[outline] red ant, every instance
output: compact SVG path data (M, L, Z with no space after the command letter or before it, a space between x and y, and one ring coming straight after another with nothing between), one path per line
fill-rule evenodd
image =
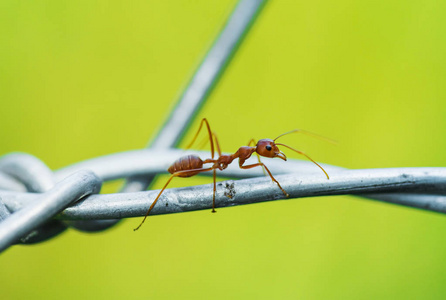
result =
M262 139L258 141L255 147L249 146L256 143L252 138L247 146L240 147L234 154L228 155L222 154L216 134L211 131L210 126L206 118L202 118L199 128L192 141L187 148L190 148L196 139L202 128L203 124L206 125L209 136L211 152L211 158L203 160L196 155L187 155L178 159L168 168L168 172L172 174L151 205L144 218L137 228L134 231L138 230L143 224L147 217L170 182L175 177L190 177L206 171L213 171L213 203L212 212L215 212L216 174L216 169L223 170L237 158L239 159L239 167L243 169L248 169L260 166L267 172L270 177L278 186L286 197L290 195L283 189L279 183L273 176L267 167L260 160L260 156L272 158L277 157L285 161L287 160L285 154L279 150L278 145L286 147L306 157L320 168L325 174L328 180L329 177L326 171L316 162L303 152L281 143L274 143L277 139L287 134L299 132L311 135L328 140L328 139L306 131L298 129L287 132L280 135L273 140L269 139ZM248 158L254 153L258 156L258 163L247 165L243 165ZM214 160L214 139L217 148L218 158ZM203 167L203 165L210 163L213 165L209 167Z

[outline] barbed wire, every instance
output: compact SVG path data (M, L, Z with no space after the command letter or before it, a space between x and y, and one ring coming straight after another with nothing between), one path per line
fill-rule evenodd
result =
M49 174L45 165L36 158L28 154L16 153L5 155L0 161L0 171L4 173L0 180L0 187L15 181L16 190L0 191L0 216L3 220L0 224L0 251L17 241L17 236L23 237L22 242L38 242L50 237L44 230L33 230L56 216L45 228L51 233L61 233L68 225L73 226L76 221L87 224L91 220L116 219L143 216L159 192L158 190L139 192L96 195L99 191L102 182L134 176L151 176L166 172L167 167L173 160L189 152L175 149L161 151L148 149L118 153L84 161ZM268 166L284 189L290 194L290 198L331 195L352 194L382 201L444 213L446 209L446 168L405 168L348 170L325 164L321 165L330 173L330 180L326 179L319 169L311 162L295 160L268 160ZM220 174L225 177L239 178L256 177L242 180L229 180L217 183L216 207L232 206L284 199L283 193L268 177L264 177L261 169L242 170L235 165L231 165ZM153 210L152 215L208 209L212 208L212 185L204 185L166 190ZM49 188L50 179L38 176L45 173L57 184ZM209 157L209 152L199 151L194 153L204 157ZM44 193L36 193L24 192L25 188Z
M290 198L317 196L353 194L386 202L416 207L438 212L446 212L446 168L398 168L349 170L322 164L331 175L329 180L310 162L295 160L285 162L273 160L267 162L272 173L281 174L275 176L290 195ZM124 178L130 174L145 175L152 175L161 171L166 172L164 166L183 153L177 150L163 151L164 155L157 151L147 150L121 153L86 161L56 172L56 177L79 173L86 167L103 181L113 180L117 178ZM160 190L142 192L99 195L91 195L64 210L56 219L62 220L83 220L113 218L136 217L144 215ZM227 180L218 183L216 198L218 208L222 207L285 199L283 194L276 184L262 174L262 170L243 170L231 164L221 175L234 178L255 177L241 180ZM208 209L212 208L212 184L166 190L153 211L153 215ZM31 193L5 191L0 194L5 205L12 211L19 211L41 195ZM145 161L143 169L140 165L140 161ZM199 152L204 157L209 152ZM289 173L298 169L299 173ZM147 159L155 155L156 159Z
M183 93L165 123L148 148L155 149L167 149L173 147L179 143L198 111L223 73L231 58L257 16L267 0L241 0L229 17L227 22ZM33 192L43 192L42 197L51 192L51 188L55 182L51 172L44 163L29 155L21 154L12 154L2 159L3 166L0 170L0 189ZM30 222L18 223L22 227L11 227L10 222L4 221L11 218L10 213L0 197L0 248L1 252L14 242L31 243L40 242L60 234L67 228L67 222L61 222L57 220L47 221L54 217L55 212L40 213L40 219L50 222L45 224L37 222L32 232L24 237L23 232L31 228ZM97 231L104 230L116 224L120 219L73 221L68 224L78 230L87 231ZM120 192L125 193L141 191L147 189L154 178L154 172L151 176L130 176ZM31 161L35 169L24 163L25 160ZM22 215L17 213L17 219ZM58 187L57 183L53 189Z
M224 28L157 136L147 149L113 154L84 161L54 172L35 156L23 153L11 153L0 158L0 252L15 243L31 243L42 242L63 232L69 227L88 232L104 230L115 224L122 218L143 216L159 192L155 190L142 192L158 174L165 173L168 166L176 159L189 152L172 148L178 143L219 78L241 40L266 1L241 0L235 9ZM340 167L322 164L330 175L329 181L312 162L293 160L286 161L268 160L268 167L292 198L315 196L351 194L386 202L444 213L446 212L446 168L408 168L347 170ZM261 169L242 170L235 165L230 165L228 169L219 174L225 177L247 179L220 181L217 186L216 201L217 207L231 206L285 199L283 194L269 177L264 177ZM201 185L191 187L166 190L153 210L152 215L207 209L212 207L212 185ZM103 181L130 178L119 193L98 195ZM208 152L199 151L194 153L202 157L210 157Z

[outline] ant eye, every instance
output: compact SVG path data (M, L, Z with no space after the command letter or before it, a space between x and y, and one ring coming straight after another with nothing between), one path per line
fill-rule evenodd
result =
M267 149L265 150L271 151L272 149L273 148L269 145L268 144L265 148Z

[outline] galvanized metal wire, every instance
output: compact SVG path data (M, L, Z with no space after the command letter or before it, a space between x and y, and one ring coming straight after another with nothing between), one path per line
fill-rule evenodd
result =
M255 0L241 0L224 28L157 136L146 149L113 154L84 161L54 172L36 157L23 153L11 153L0 158L0 252L15 243L30 243L41 242L62 233L68 226L85 231L105 230L123 218L143 216L159 192L158 190L144 191L156 175L166 172L167 167L176 159L188 152L174 149L213 87L265 1ZM445 213L446 209L446 168L408 168L349 170L329 165L322 165L330 175L330 181L312 162L293 160L285 161L269 159L267 165L285 190L290 194L290 199L313 196L352 194L385 202ZM284 194L270 178L264 176L261 169L241 170L235 163L218 175L234 179L218 182L216 200L217 207L232 206L284 199ZM153 210L152 215L208 209L212 207L212 185L204 185L166 190ZM102 182L122 178L130 178L119 194L98 195ZM201 157L210 157L208 152L193 152Z
M216 84L237 48L266 1L267 0L240 0L215 42L209 51L162 128L148 147L155 149L167 149L178 144L196 114ZM27 169L24 163L7 157L3 161L3 173L0 169L0 188L8 190L26 190L30 192L45 192L54 185L51 171L41 162L34 158L22 154L21 158L31 160L36 169ZM23 237L23 231L8 227L8 222L0 222L0 230L13 232L10 239L0 239L0 249L4 249L11 244L13 240L24 242L39 242L52 237L64 231L67 225L54 219L50 224L44 224L39 228L35 228L27 237ZM111 219L107 220L73 221L69 225L82 231L95 231L104 230L116 224L120 219ZM148 187L154 178L154 174L142 177L134 175L129 175L126 185L121 189L121 193L134 192L144 190ZM9 219L9 213L0 198L0 220ZM48 220L54 215L43 213L39 216L43 220ZM19 154L13 154L16 158ZM61 201L62 198L54 201Z
M0 223L0 249L5 249L4 241L11 243L12 224L18 225L17 220L29 219L29 226L19 232L22 234L45 221L21 217L26 211L30 214L40 209L52 217L56 216L56 220L97 220L114 218L119 219L144 215L159 191L153 191L97 195L101 182L134 176L150 176L166 172L167 166L174 160L188 152L182 150L173 149L169 150L136 150L96 158L73 165L55 172L53 176L55 181L59 183L53 188L44 193L33 193L18 191L0 191L0 200L11 215ZM292 198L331 195L352 194L382 201L444 213L446 209L446 168L405 168L348 170L333 166L322 164L330 175L330 180L326 179L322 172L312 162L293 160L285 162L279 160L268 160L268 167L275 174L277 179ZM231 206L286 199L275 183L263 175L261 169L242 170L233 164L220 173L223 177L236 178L256 177L242 180L228 180L218 183L216 197L217 207ZM212 186L204 185L166 190L153 211L153 215L208 209L212 207ZM29 164L33 159L36 164L37 159L23 154L10 154L0 159L0 171L22 156ZM58 197L63 198L65 202L55 201L61 205L47 212L48 205ZM195 153L203 157L208 157L210 153L201 151ZM16 178L23 176L16 171ZM92 194L79 201L85 194ZM63 210L61 209L75 202L76 203Z

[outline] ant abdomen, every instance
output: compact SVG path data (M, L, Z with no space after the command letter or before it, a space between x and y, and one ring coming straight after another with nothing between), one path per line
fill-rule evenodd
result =
M178 174L178 177L190 177L200 173L200 171L194 172L192 171L195 169L199 169L203 168L203 163L204 163L202 159L196 155L187 155L178 159L168 168L168 172L172 174L181 171L189 170L189 172L182 173Z

